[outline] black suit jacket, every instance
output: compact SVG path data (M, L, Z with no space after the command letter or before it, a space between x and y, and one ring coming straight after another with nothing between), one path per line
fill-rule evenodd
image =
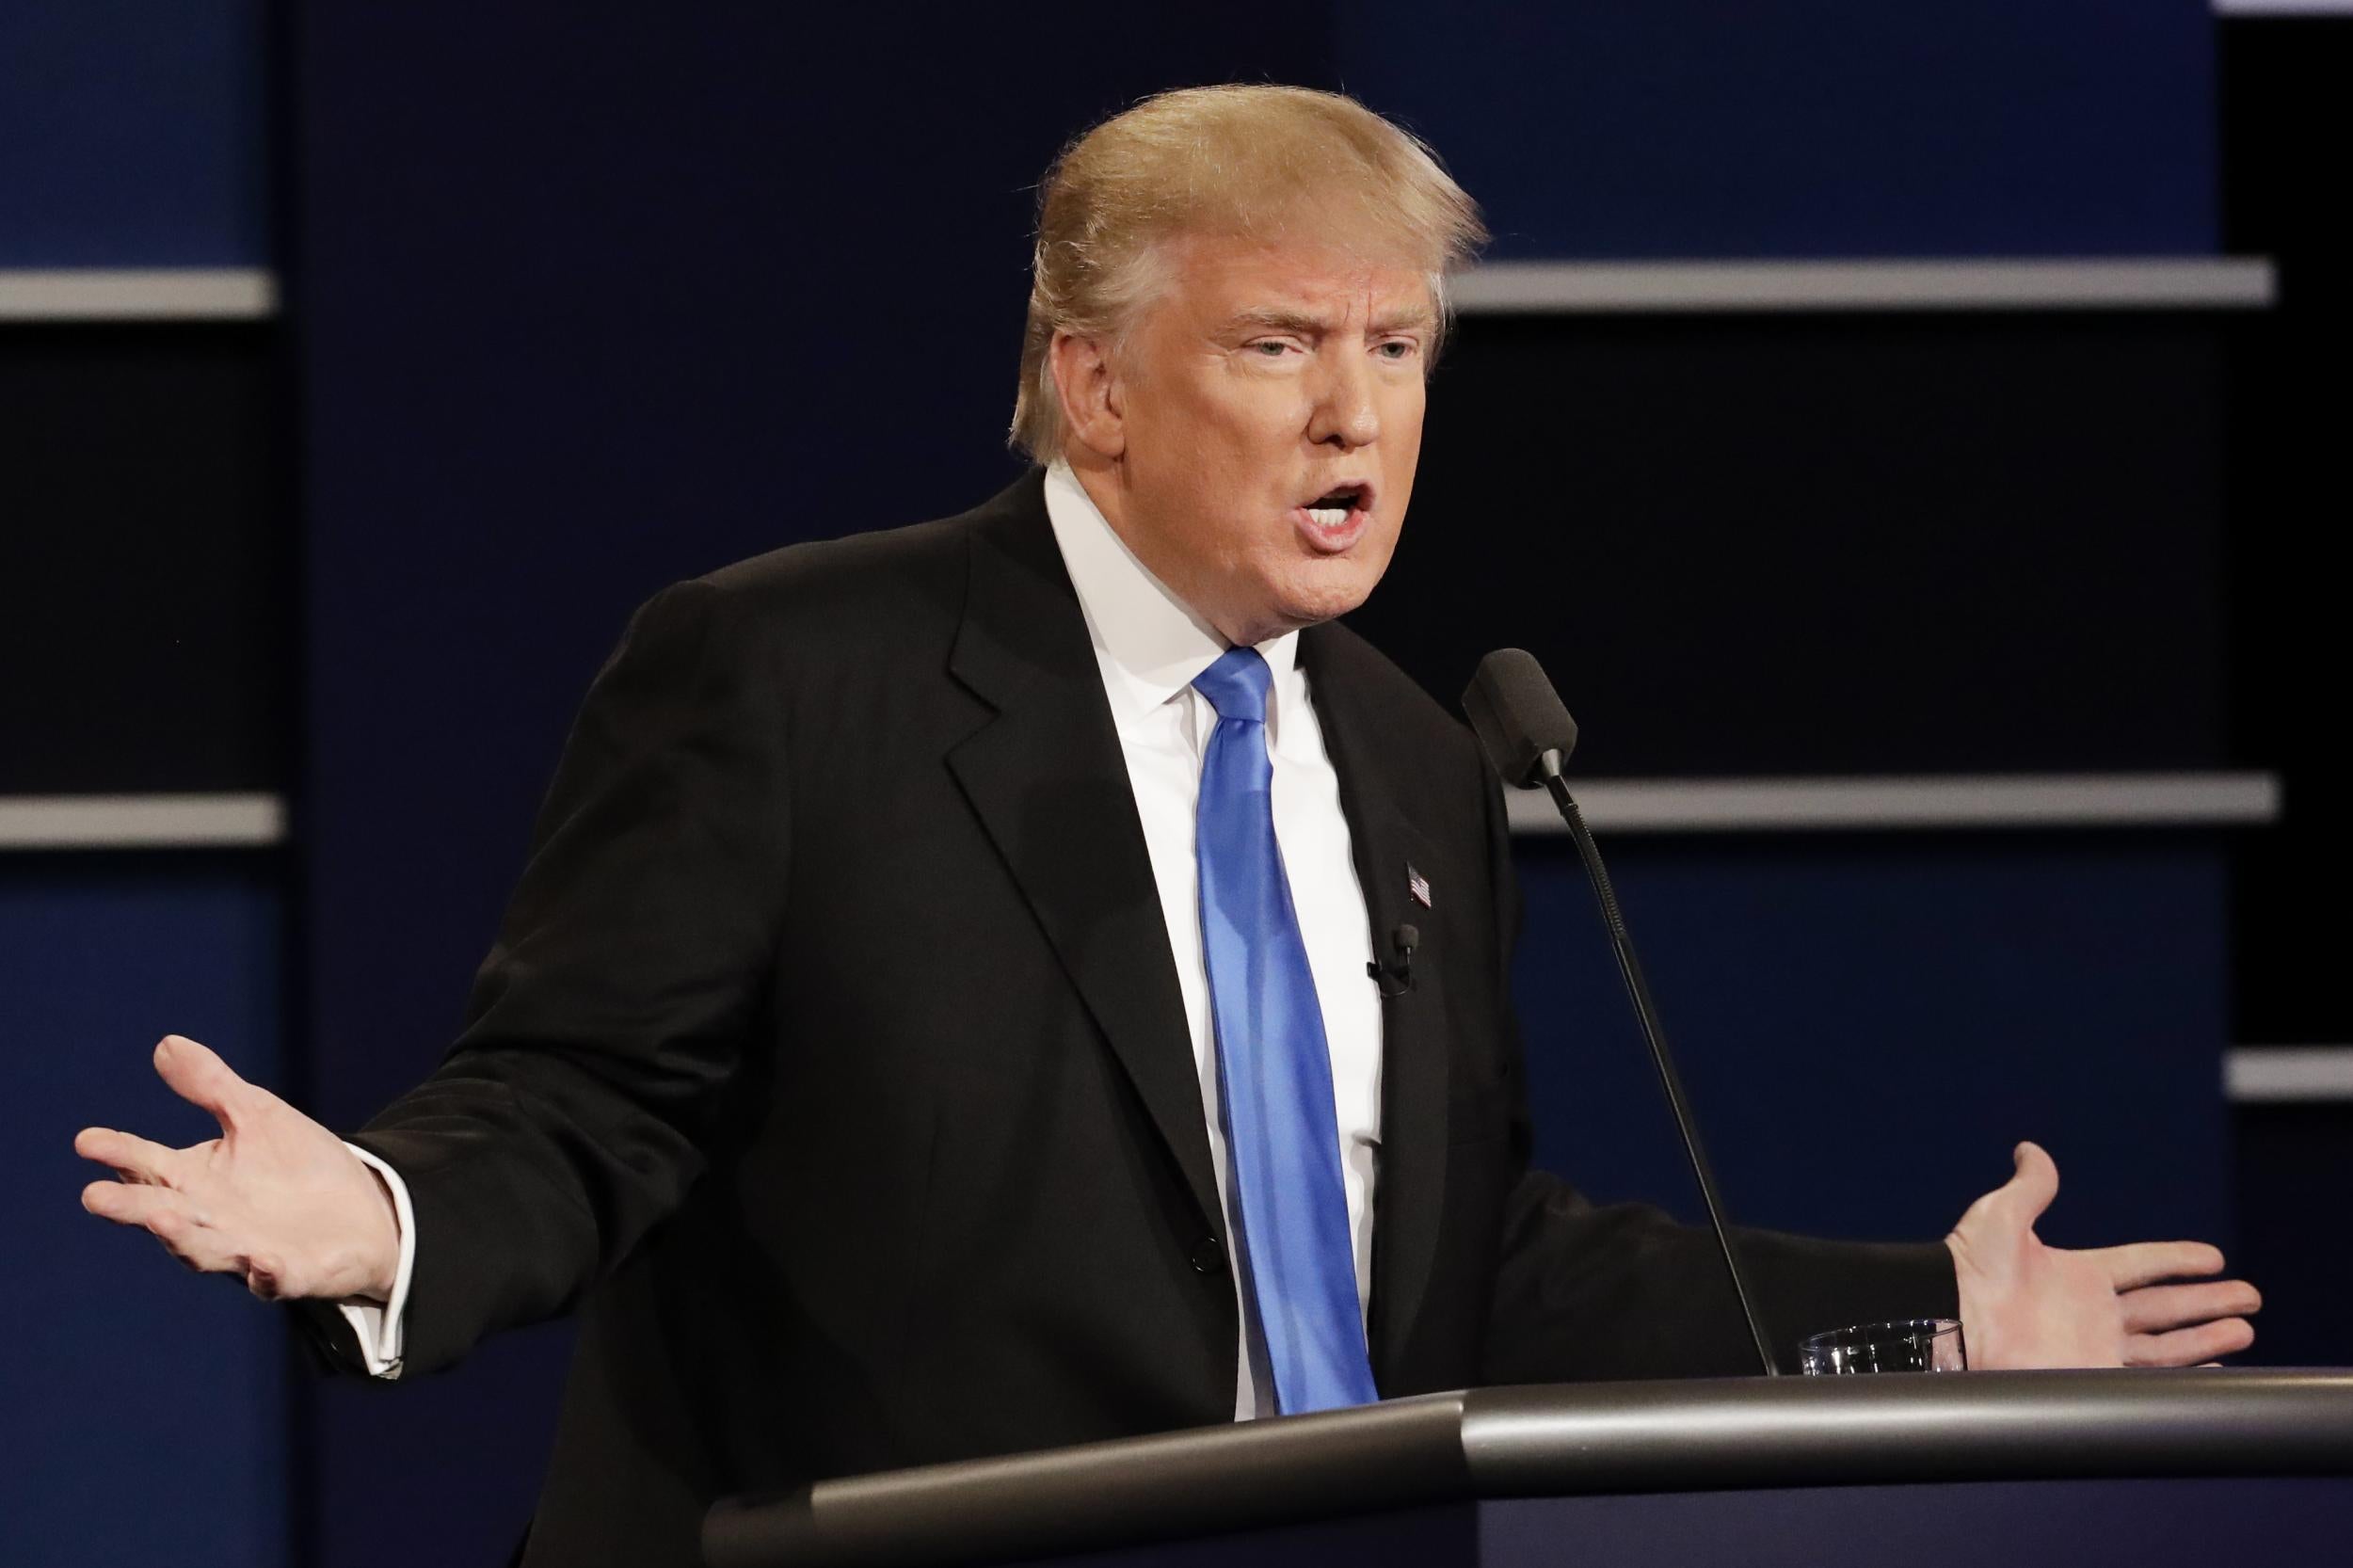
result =
M783 550L664 591L641 610L586 698L546 802L530 860L446 1063L357 1136L408 1180L418 1229L405 1375L444 1368L495 1330L579 1307L585 1316L528 1562L691 1564L701 1513L716 1496L850 1473L1230 1420L1237 1309L1184 1012L1144 839L1093 652L1032 473L970 514L936 523ZM1299 652L1337 771L1374 931L1419 927L1412 991L1387 1001L1369 1348L1385 1396L1496 1382L1742 1371L1746 1340L1706 1238L1645 1208L1596 1208L1527 1162L1529 1135L1505 975L1517 915L1501 802L1466 731L1353 632L1329 625L1304 633ZM1778 1337L1834 1323L1954 1309L1944 1248L1868 1248L1754 1235L1747 1253ZM1408 862L1431 883L1432 908L1407 904Z

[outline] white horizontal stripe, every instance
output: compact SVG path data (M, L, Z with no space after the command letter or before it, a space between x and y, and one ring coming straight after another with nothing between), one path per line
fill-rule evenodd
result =
M2277 777L2256 773L1705 779L1596 779L1573 786L1589 824L1613 832L1670 832L2107 826L2252 825L2273 822L2280 812ZM273 794L0 796L0 849L266 845L282 841L286 833L284 802ZM1539 791L1508 792L1510 824L1516 833L1545 834L1564 831L1548 797Z
M1780 777L1732 779L1573 779L1571 788L1592 827L1619 832L1670 832L2226 825L2268 824L2279 815L2279 780L2259 773L2016 776ZM1541 791L1508 792L1509 822L1516 833L1564 832L1548 796Z
M0 796L0 850L255 847L277 844L286 838L286 809L281 796L264 793L141 795Z
M2274 15L2353 15L2353 0L2214 0L2213 9L2218 14L2256 16Z
M2228 1097L2233 1103L2353 1101L2353 1047L2239 1047L2226 1054L2225 1081Z
M2262 309L2276 302L2276 269L2267 258L2147 257L2143 258L1704 262L1500 262L1470 267L1453 279L1449 293L1458 311L1474 314L1652 312L2132 309Z
M274 315L277 305L276 279L269 271L254 268L122 270L101 269L0 270L0 320L27 321L259 319Z

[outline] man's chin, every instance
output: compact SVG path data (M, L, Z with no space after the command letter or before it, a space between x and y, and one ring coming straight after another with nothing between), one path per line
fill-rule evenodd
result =
M1357 561L1337 559L1295 574L1280 598L1280 609L1285 622L1295 628L1305 628L1337 618L1354 611L1369 599L1382 573Z

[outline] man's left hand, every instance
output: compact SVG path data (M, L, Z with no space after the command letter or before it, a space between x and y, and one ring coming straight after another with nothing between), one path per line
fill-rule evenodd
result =
M2200 1241L2148 1242L2093 1250L2064 1250L2044 1245L2033 1228L2058 1191L2058 1174L2047 1152L2026 1142L2014 1150L2015 1176L1969 1208L1945 1241L1955 1260L1969 1365L1981 1368L2175 1367L2204 1364L2249 1348L2255 1335L2246 1318L2262 1304L2258 1291L2245 1281L2214 1279L2225 1267L2219 1249Z

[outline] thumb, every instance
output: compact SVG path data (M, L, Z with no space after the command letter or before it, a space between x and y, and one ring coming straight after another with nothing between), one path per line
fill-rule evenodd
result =
M168 1035L155 1047L154 1066L168 1087L183 1098L213 1114L227 1129L232 1126L250 1088L218 1055L201 1044L183 1036Z
M2048 1208L2058 1192L2058 1174L2054 1160L2038 1144L2028 1141L2020 1143L2013 1151L2014 1172L2010 1179L1995 1195L2030 1227Z

